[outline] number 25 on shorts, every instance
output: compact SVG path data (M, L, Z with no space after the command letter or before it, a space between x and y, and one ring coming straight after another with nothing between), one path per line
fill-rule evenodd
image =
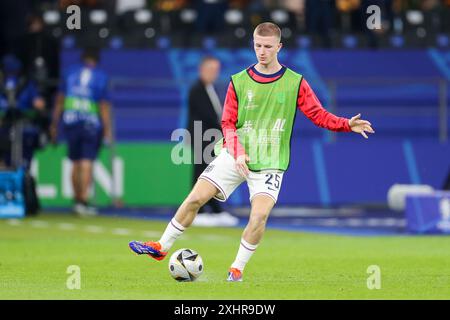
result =
M269 173L265 175L266 179L265 183L267 186L269 190L275 191L279 189L280 185L280 175L271 173Z

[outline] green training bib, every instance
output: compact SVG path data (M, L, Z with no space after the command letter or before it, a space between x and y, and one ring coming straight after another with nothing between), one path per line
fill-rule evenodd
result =
M250 159L248 166L251 171L272 170L280 170L284 171L288 168L290 157L290 142L297 106L297 99L302 76L286 67L284 74L275 81L267 83L260 83L249 76L247 69L231 76L238 102L238 120L236 125L238 138ZM222 149L223 139L216 144L216 154Z

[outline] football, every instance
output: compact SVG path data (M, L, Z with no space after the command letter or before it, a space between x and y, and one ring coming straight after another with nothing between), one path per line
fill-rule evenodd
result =
M180 281L195 281L203 272L203 261L200 255L195 251L191 249L184 248L176 251L171 255L169 262L169 271L171 275L175 280Z

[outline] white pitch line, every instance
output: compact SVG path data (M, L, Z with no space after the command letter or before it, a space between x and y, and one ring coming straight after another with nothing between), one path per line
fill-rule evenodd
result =
M84 230L91 233L100 233L104 232L104 228L99 226L93 225L89 225L85 227Z
M116 235L130 235L132 233L130 229L120 228L116 228L112 230L112 233Z
M73 230L77 227L73 224L71 223L59 223L58 226L59 229L64 230Z
M154 237L158 237L162 235L161 234L160 232L152 231L145 231L141 234L144 236L150 238Z
M18 219L9 219L7 222L8 225L13 226L17 226L22 225L22 221Z
M45 228L49 227L49 223L45 221L37 220L33 220L35 221L31 221L30 224L32 227L39 228Z

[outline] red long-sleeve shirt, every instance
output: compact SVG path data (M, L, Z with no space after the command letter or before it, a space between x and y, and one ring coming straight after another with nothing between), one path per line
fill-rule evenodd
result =
M349 119L336 116L323 108L320 102L306 80L303 79L300 86L297 101L297 108L301 111L315 124L320 127L339 132L350 132ZM225 100L221 124L224 137L224 145L235 158L245 153L245 150L239 142L236 130L236 126L238 118L238 103L235 90L230 80ZM253 65L248 70L250 76L258 82L271 82L282 76L285 70L285 67L273 75L266 75L258 73Z

